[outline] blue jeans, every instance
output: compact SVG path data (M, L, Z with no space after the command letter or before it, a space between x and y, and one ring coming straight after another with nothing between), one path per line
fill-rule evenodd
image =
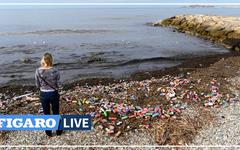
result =
M40 92L40 99L43 109L43 111L45 115L49 115L50 113L50 106L51 104L52 111L54 115L58 115L59 113L59 97L60 97L58 92L56 91L52 92ZM51 135L52 133L52 131L50 130L45 130L46 134ZM62 131L61 130L57 130L57 134L61 134Z
M57 91L53 91L55 92L40 92L40 99L43 109L43 111L45 115L49 115L50 113L50 105L51 103L52 112L54 115L58 115L59 113L59 95Z

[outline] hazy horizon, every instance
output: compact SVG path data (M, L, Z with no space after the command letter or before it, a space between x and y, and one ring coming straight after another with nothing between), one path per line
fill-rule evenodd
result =
M0 0L0 3L238 3L240 1L236 0L196 0L181 0L181 2L178 1L180 0L130 0L132 1L126 0L33 0L9 0L6 2L6 0Z

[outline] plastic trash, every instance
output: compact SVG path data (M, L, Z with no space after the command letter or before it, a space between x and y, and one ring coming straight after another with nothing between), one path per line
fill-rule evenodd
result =
M89 86L89 85L75 87L77 88L72 91L66 93L66 97L70 97L71 102L76 101L73 108L85 110L83 112L91 115L95 119L99 119L96 126L102 125L107 132L112 135L113 131L120 134L129 126L129 130L136 127L137 129L141 123L143 127L151 127L144 123L151 123L160 119L170 118L171 119L177 119L184 110L188 107L189 103L196 103L208 107L219 107L231 101L231 96L226 96L220 92L220 85L215 79L211 80L207 86L208 91L198 91L198 84L202 81L200 80L194 81L184 75L180 77L165 76L159 79L152 78L152 79L140 81L128 81L130 82L122 81L117 83L106 85ZM109 126L114 126L114 130L113 128ZM137 122L135 126L135 121ZM117 131L121 130L121 132Z
M123 123L120 121L115 124L118 126L119 126Z
M126 116L121 117L122 120L124 120L128 118L128 116L124 115Z

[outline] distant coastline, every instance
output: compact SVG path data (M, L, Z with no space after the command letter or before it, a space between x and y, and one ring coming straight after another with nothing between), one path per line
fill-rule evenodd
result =
M185 8L212 8L216 6L213 5L191 5L187 6L182 6Z

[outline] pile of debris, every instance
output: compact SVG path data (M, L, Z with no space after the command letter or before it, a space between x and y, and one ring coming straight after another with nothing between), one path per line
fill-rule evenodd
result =
M9 103L11 103L12 100L10 96L4 93L0 93L0 113L2 114L6 112L7 107Z
M211 107L213 106L218 107L228 102L236 100L235 97L231 98L228 94L222 94L219 89L221 84L214 79L206 86L208 90L206 91L199 89L198 85L202 80L193 81L190 77L179 77L165 76L159 79L153 78L149 80L125 82L124 81L106 86L101 85L95 86L77 86L72 90L66 91L63 97L73 109L80 114L88 114L92 116L94 127L106 131L106 134L118 136L123 132L135 129L152 127L154 122L168 118L175 120L179 117L182 111L190 104L195 104L207 107Z
M157 122L167 120L177 120L181 115L182 111L190 105L197 105L201 107L219 107L229 102L235 101L237 100L234 95L225 94L220 90L221 84L215 79L213 79L206 84L203 89L199 84L206 83L206 81L203 82L199 79L194 81L189 75L175 77L171 76L167 76L157 79L153 78L148 80L138 81L122 81L113 84L105 85L88 86L88 83L84 86L78 86L74 87L70 90L61 92L62 98L66 100L72 110L72 113L83 114L87 114L92 115L93 127L101 130L105 130L107 134L118 136L124 132L135 129L150 128ZM1 111L5 111L5 113L37 113L36 109L39 110L41 106L37 95L33 93L29 93L12 98L8 98L6 95L1 95L1 102L0 100ZM24 106L24 112L18 110L20 106ZM11 103L6 103L7 99Z
M38 95L34 93L27 91L25 92L27 93L19 96L14 96L12 99L9 95L0 93L0 110L1 114L25 114L36 113L38 109L39 109L41 104L40 103Z

